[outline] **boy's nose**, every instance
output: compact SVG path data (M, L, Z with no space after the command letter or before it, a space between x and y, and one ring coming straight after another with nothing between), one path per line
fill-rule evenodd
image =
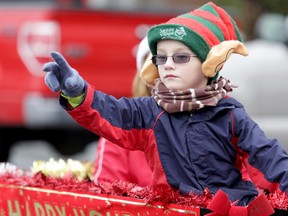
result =
M164 65L166 67L174 67L175 65L175 63L172 57L173 56L167 56L167 60Z

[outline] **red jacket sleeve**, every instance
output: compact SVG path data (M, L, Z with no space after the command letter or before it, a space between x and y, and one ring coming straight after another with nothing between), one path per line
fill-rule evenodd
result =
M103 138L100 138L98 143L96 152L95 171L94 180L97 185L99 180L103 180L107 179L114 180L119 180L134 183L140 186L147 186L152 184L152 171L148 165L143 151L130 151L120 147L113 143ZM141 169L138 168L141 167Z

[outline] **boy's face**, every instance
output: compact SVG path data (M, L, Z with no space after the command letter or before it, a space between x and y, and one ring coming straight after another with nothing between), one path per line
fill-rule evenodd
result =
M187 46L182 43L178 41L172 40L162 40L157 43L157 54L165 58L165 56L172 56L176 54L181 54L188 55L192 56L188 62L184 63L175 63L172 58L173 57L168 57L166 63L158 65L158 70L161 81L163 82L168 89L179 90L183 90L191 88L197 88L207 86L208 78L204 76L201 68L202 64L200 60L196 56ZM181 55L178 55L178 59L181 59Z

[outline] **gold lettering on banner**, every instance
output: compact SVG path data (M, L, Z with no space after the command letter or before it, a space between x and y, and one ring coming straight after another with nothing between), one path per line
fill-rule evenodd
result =
M152 212L157 211L159 216L163 214L167 215L167 210L172 216L174 211L178 215L182 213L192 215L198 215L198 210L179 209L176 207L171 207L165 210L162 205L151 205L140 201L128 200L123 200L116 197L114 198L98 195L78 194L70 192L62 192L51 190L35 188L23 187L19 193L12 193L0 202L0 216L67 216L137 216L152 215ZM19 187L13 186L4 186L0 184L0 189L2 187L12 190L11 189L19 190ZM45 192L50 194L49 199L40 195ZM72 199L68 202L72 195L80 201ZM53 198L59 195L61 200ZM135 207L141 207L141 209L135 209Z
M55 207L55 208L59 216L65 216L66 215L65 208L63 205L60 210L60 207L56 206ZM62 212L61 210L62 208Z
M34 204L34 208L35 216L66 216L66 210L64 206L60 207L56 205L54 206L50 204L45 204L38 202L34 201L33 204ZM106 211L101 213L97 211L92 209L88 211L88 215L86 215L83 209L73 208L73 212L74 216L131 216L135 215L131 213L126 211ZM15 200L13 201L9 200L7 201L8 205L9 216L22 216L21 213L19 201ZM24 212L26 212L25 216L31 216L31 212L28 201L25 202L25 207ZM137 213L138 216L141 214Z
M77 209L73 208L74 216L78 216L78 214ZM80 209L80 214L81 216L85 216L85 215L82 209Z
M47 204L45 204L45 208L46 210L47 216L56 216L56 214L54 210L51 205Z
M114 211L112 212L114 216L132 216L135 215L126 211L125 212L121 211ZM106 216L111 216L110 212L105 212L106 214ZM90 216L91 216L91 212L90 211ZM140 215L139 212L138 215ZM92 216L94 216L93 214Z
M34 206L35 214L37 216L45 216L44 208L43 207L40 203L36 202L34 202Z
M25 203L26 207L26 216L30 216L31 215L28 201L26 199L26 205Z
M21 216L20 206L18 201L16 200L14 200L14 209L13 206L13 202L12 200L8 200L8 208L9 216Z
M97 211L93 210L92 209L89 213L89 216L102 216L102 214Z

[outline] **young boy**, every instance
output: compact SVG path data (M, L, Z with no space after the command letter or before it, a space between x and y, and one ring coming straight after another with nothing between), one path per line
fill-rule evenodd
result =
M172 19L166 23L154 26L148 31L148 40L150 49L153 55L152 59L153 65L150 60L145 64L141 72L142 79L149 85L153 87L152 97L128 98L117 99L111 96L96 90L88 83L84 81L75 69L71 68L62 56L56 52L50 53L55 62L46 63L42 69L47 73L45 80L50 89L55 92L61 91L60 103L63 107L79 124L118 145L131 150L141 150L145 152L148 163L153 173L153 187L172 188L184 193L202 194L207 189L214 195L220 190L228 194L230 201L237 201L238 206L246 206L260 193L259 188L268 192L276 192L283 193L288 191L288 156L276 139L269 140L255 122L249 117L241 103L227 96L228 92L232 91L233 85L226 79L218 76L223 65L232 53L249 54L242 43L239 31L234 21L227 12L210 2L191 12Z

